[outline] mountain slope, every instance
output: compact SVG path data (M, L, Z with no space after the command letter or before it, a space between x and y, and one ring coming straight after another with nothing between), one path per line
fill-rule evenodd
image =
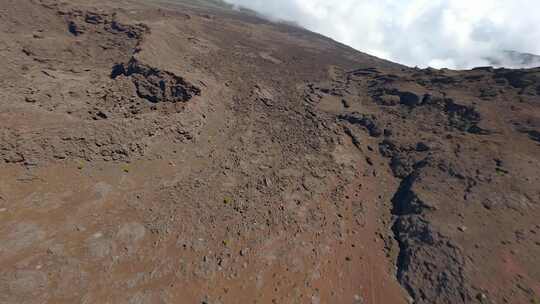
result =
M540 67L540 56L533 54L506 50L486 59L491 65L499 67L501 66L508 67L523 68Z
M540 293L540 235L539 216L540 185L540 71L481 68L469 71L411 69L361 53L314 33L225 9L168 1L108 1L0 0L0 57L4 68L0 72L0 221L0 303L405 303L413 299L417 303L529 303Z

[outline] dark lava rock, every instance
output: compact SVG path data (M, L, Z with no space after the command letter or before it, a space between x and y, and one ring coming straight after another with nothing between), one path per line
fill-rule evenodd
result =
M462 131L471 133L476 134L488 134L488 132L477 126L481 119L480 113L476 111L473 107L461 105L456 103L451 99L448 98L444 100L445 104L444 109L448 116L448 122L450 126Z
M420 102L420 98L417 94L410 92L399 92L398 94L400 99L400 103L407 106L412 107L413 107L417 106Z
M440 106L444 106L445 102L445 98L435 95L428 93L427 93L423 96L421 104L424 105L428 105L440 107Z
M141 40L143 35L148 32L149 32L149 28L145 25L143 24L129 25L122 24L114 20L109 24L111 25L107 24L106 28L109 32L116 33L124 33L129 38L134 39Z
M429 203L423 202L414 191L413 188L415 184L420 178L420 172L418 168L410 174L403 179L399 187L392 200L393 204L393 214L398 215L403 215L420 214L427 210L435 210L436 206L433 202Z
M357 148L361 149L361 143L359 139L349 127L344 127L344 132L348 135L349 135L353 143Z
M104 18L100 15L96 13L88 12L85 17L85 22L96 25L104 22Z
M415 150L418 152L425 152L430 150L429 146L423 142L418 142L415 148Z
M133 57L127 65L119 64L114 65L112 69L111 76L113 79L121 75L123 75L131 78L136 87L138 96L153 103L164 102L185 102L196 96L200 95L201 91L199 88L189 83L182 78L172 73L154 68L141 63Z
M401 91L394 88L390 89L386 88L380 88L375 90L375 91L372 95L373 98L381 104L387 106L395 106L399 104L411 107L416 107L421 103L421 99L419 95L415 93L407 91Z
M425 212L434 208L432 204L427 204L420 199L414 191L414 185L420 174L416 171L403 180L392 200L393 206L392 212L397 217L392 229L400 248L397 264L397 276L399 281L416 303L470 303L471 297L470 287L466 285L464 272L465 262L460 248L452 243L449 239L434 230L429 220L426 219Z
M390 165L392 171L394 175L395 176L399 178L404 178L412 173L414 169L415 161L410 158L406 156L399 155L395 155L391 160Z
M99 111L96 113L96 117L102 119L108 119L108 115L104 112L103 111Z
M535 130L529 130L531 131L527 131L527 133L531 139L535 141L540 143L540 132Z
M540 82L540 69L528 70L513 70L501 69L496 72L495 78L505 78L512 87L517 88L523 89L531 85L536 84Z
M364 69L358 69L347 72L347 74L357 76L370 76L380 74L380 72L375 68L366 68Z
M362 126L368 130L370 136L375 137L379 137L383 134L381 130L376 124L374 117L363 114L356 112L352 112L354 113L343 114L338 117L341 120L347 121L352 124Z
M420 215L406 215L398 218L393 228L400 247L400 253L398 257L398 280L414 300L414 303L470 303L471 297L470 289L465 282L465 262L460 248L454 244L450 240L434 231L428 221Z
M126 74L126 70L124 66L124 64L115 64L112 69L112 71L110 77L113 79L121 75L125 75Z
M75 36L78 36L84 33L84 29L73 21L70 21L68 24L68 31Z
M397 154L397 148L394 142L390 141L392 140L384 139L379 145L379 151L382 156L387 157L392 157Z
M468 133L480 135L488 135L492 133L491 131L480 128L477 124L473 125L466 130Z
M492 73L494 70L495 69L491 66L485 66L483 67L476 67L471 70L476 71L482 71Z

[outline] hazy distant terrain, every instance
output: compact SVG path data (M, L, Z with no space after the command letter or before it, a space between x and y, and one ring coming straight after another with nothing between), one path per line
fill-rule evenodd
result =
M275 20L287 20L351 46L360 51L409 66L461 69L490 65L488 58L500 58L502 50L510 50L540 54L540 29L536 12L540 9L540 2L531 0L512 0L467 1L459 0L425 1L421 0L383 1L359 0L343 0L335 2L324 0L275 0L271 1L257 0L224 0L227 2L247 7ZM516 65L511 61L507 67L526 67L522 65Z
M488 56L481 59L485 62L478 63L478 66L490 65L496 67L521 68L528 68L540 66L540 56L533 54L523 53L516 51L494 51ZM179 3L193 5L201 7L225 9L226 10L233 10L235 7L231 4L221 0L155 0L158 1L162 1L172 3ZM295 24L301 25L295 20L282 19L281 22L292 22ZM437 67L446 67L443 63ZM243 6L237 6L236 8L241 8L245 10ZM363 36L364 34L359 33L358 36ZM256 13L254 10L249 13ZM451 41L447 42L451 44ZM249 5L245 7L250 7Z
M502 51L496 56L486 58L490 65L498 67L523 68L540 67L540 56L538 55L526 53L522 53L514 51Z

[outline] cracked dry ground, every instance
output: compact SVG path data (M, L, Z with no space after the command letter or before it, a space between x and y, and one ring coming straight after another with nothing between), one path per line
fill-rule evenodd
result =
M481 68L468 71L412 69L363 54L318 35L286 25L270 23L248 14L191 5L141 1L106 1L0 0L0 293L0 303L408 303L540 303L540 71Z

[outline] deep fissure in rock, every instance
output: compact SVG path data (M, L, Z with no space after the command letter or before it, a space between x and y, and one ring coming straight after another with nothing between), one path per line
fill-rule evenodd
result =
M425 212L431 209L430 205L424 203L412 189L419 177L421 167L403 179L392 199L392 214L396 217L391 228L399 247L399 251L396 263L397 271L396 276L399 282L412 298L419 303L450 303L451 299L461 299L461 303L466 303L471 299L469 291L464 282L464 261L459 249L445 237L432 229L431 225L425 216ZM415 260L421 260L423 263L416 263Z

